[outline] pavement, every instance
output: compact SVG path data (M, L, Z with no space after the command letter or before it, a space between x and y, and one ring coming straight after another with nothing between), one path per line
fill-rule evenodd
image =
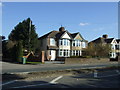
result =
M105 62L101 63L92 63L86 64L88 63L84 64L54 64L50 63L42 64L33 65L29 64L23 64L25 65L21 64L19 64L4 62L0 62L0 66L2 67L2 71L1 74L10 73L21 73L26 72L24 73L31 72L37 72L46 71L55 70L59 70L74 69L82 69L86 68L84 69L90 68L103 67L114 66L118 66L118 62L109 62L103 63Z

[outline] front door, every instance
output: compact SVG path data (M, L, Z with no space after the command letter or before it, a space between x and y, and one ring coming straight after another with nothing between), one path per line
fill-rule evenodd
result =
M55 60L56 56L56 51L55 50L51 50L51 60Z

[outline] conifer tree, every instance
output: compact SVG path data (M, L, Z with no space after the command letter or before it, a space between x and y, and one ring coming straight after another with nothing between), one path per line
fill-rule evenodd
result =
M38 34L37 36L35 25L33 25L31 19L30 18L26 18L28 19L24 20L15 26L14 28L9 35L8 39L9 37L9 40L15 41L13 42L17 42L21 41L24 49L26 49L30 51L33 50L31 51L35 51L38 39Z

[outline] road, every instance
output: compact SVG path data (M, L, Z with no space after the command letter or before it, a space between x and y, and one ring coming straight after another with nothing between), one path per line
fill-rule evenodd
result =
M68 75L64 74L66 75L51 76L43 78L38 77L36 78L24 80L17 80L6 82L5 81L2 85L2 89L4 90L5 89L16 89L20 88L18 89L27 88L25 89L32 88L119 88L120 84L120 71L116 69L108 70L104 70L100 69L100 71L98 68L98 70L91 73L86 73L76 74Z
M15 64L3 62L1 62L2 64L1 63L2 67L2 73L1 71L2 74L7 73L13 73L28 72L36 72L40 71L38 72L43 71L58 70L73 69L77 69L90 68L103 67L110 66L114 66L112 65L117 66L118 66L118 62L111 62L107 63L93 64L66 64L68 65L64 64L46 64L32 65L27 64L25 65L19 64Z

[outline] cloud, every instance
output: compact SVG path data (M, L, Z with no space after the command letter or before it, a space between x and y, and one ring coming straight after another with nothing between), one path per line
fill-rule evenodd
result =
M89 23L81 23L78 25L83 26L89 25Z

